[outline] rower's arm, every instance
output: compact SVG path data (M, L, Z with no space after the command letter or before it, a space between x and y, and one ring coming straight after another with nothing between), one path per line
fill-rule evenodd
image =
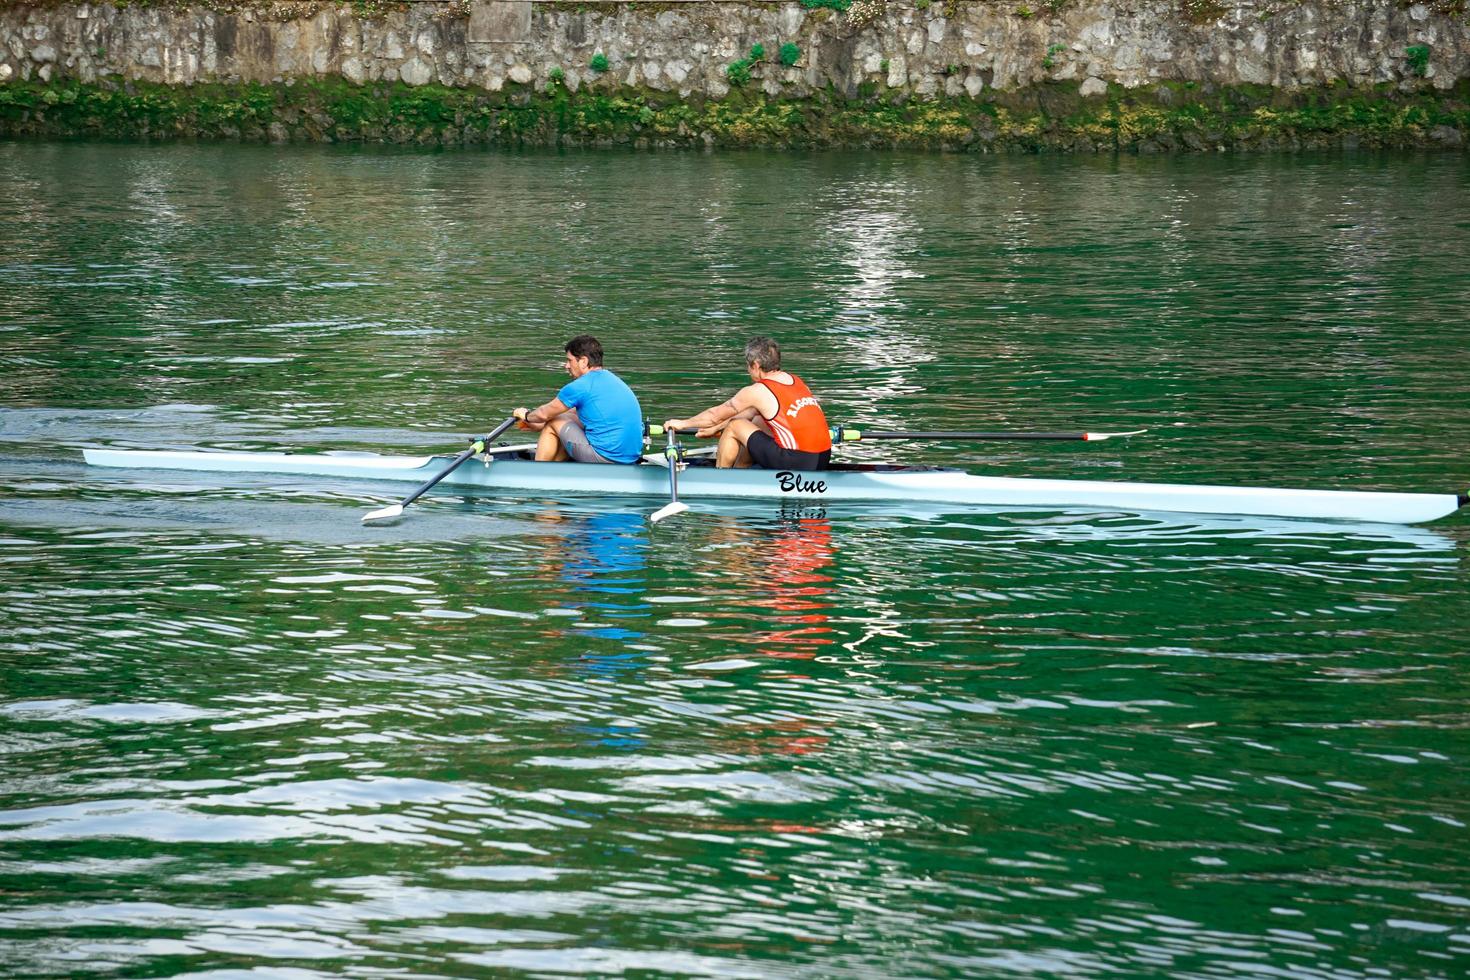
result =
M559 398L553 398L552 400L534 409L528 410L517 409L514 414L525 423L529 428L538 430L544 427L547 422L569 411L569 407L564 404Z
M742 389L725 402L705 410L697 415L684 419L670 419L664 424L668 428L694 428L702 430L714 429L721 426L737 416L750 412L761 414L758 399L763 392L769 397L769 392L764 385L754 384Z
M690 429L705 429L719 425L738 414L738 410L733 407L734 397L724 403L707 409L696 415L683 419L670 419L665 424L665 428Z

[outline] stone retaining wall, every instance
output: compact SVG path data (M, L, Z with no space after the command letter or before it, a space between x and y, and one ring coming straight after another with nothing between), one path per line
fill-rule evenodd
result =
M1192 23L1175 0L1068 0L1054 13L1044 0L1025 2L868 2L876 16L864 26L862 10L807 9L800 3L705 2L653 5L570 5L513 0L467 4L415 2L368 19L348 5L291 3L224 11L202 8L114 7L104 4L0 5L0 80L65 76L87 81L106 76L186 85L204 81L274 82L313 76L339 76L355 82L385 80L498 90L511 83L544 88L553 69L560 69L567 88L631 86L720 99L730 91L729 66L761 43L767 59L752 65L750 85L771 96L800 99L829 86L848 98L871 92L977 97L988 88L1007 91L1050 81L1076 80L1086 96L1113 84L1131 88L1164 80L1292 88L1406 82L1447 88L1470 73L1470 20L1419 4L1402 6L1389 0L1312 0L1304 3L1261 0L1220 5L1220 16ZM794 67L777 64L777 49L789 42L801 51ZM589 67L598 53L607 60L607 71ZM1407 51L1425 49L1419 66Z
M220 7L0 3L0 133L235 136L252 139L412 139L422 142L490 141L752 145L899 145L994 148L1218 148L1235 146L1386 145L1463 146L1470 131L1470 19L1449 0L1404 5L1392 0L1018 0L857 1L846 11L787 2L564 3L511 0L401 3L369 16L350 5L286 2Z

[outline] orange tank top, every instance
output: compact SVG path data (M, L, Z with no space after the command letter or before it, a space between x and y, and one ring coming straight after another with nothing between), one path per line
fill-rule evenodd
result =
M825 415L818 402L804 382L794 374L789 374L793 382L787 386L767 377L760 380L775 397L778 406L775 416L766 418L779 446L786 449L810 453L819 453L832 448L831 436Z

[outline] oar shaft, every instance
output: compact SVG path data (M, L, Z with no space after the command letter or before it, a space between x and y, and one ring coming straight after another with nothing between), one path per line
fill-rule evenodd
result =
M1089 433L1078 431L1036 432L934 431L875 431L865 430L838 430L842 436L842 441L907 440L1030 440L1085 441Z
M668 466L670 478L670 504L678 504L678 474L680 459L675 440L675 432L670 432L667 437L666 460Z
M448 466L415 490L400 502L400 507L406 507L436 485L469 458L478 452L483 451L488 444L506 431L517 421L511 416L489 434L477 440L466 450L454 458Z
M1136 430L1121 432L1059 431L967 431L955 430L933 431L886 431L862 430L837 427L831 431L834 442L847 442L889 440L937 440L960 441L1000 440L1065 441L1098 441L1141 434L1147 430Z
M655 524L667 518L689 510L689 507L678 500L678 473L682 454L679 450L676 439L677 430L666 430L665 461L669 470L669 480L670 494L669 503L649 516L650 522Z
M1138 435L1148 430L1144 429L1119 432L1062 431L984 431L950 430L914 431L856 429L839 426L831 430L831 437L835 443L889 440L976 441L1102 441L1112 438ZM649 424L646 429L651 438L671 433L661 425ZM675 429L672 434L694 435L698 429Z

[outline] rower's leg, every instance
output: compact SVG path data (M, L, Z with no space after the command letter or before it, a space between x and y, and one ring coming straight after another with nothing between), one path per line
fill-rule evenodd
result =
M743 450L743 446L727 426L721 433L716 452L716 468L730 468Z
M560 416L549 421L541 431L538 440L536 455L536 461L567 461L569 457L560 439L560 430L571 420L564 416Z
M759 430L756 424L750 420L738 418L730 421L721 436L716 455L716 465L720 468L748 468L753 464L746 448L745 444L751 434Z

